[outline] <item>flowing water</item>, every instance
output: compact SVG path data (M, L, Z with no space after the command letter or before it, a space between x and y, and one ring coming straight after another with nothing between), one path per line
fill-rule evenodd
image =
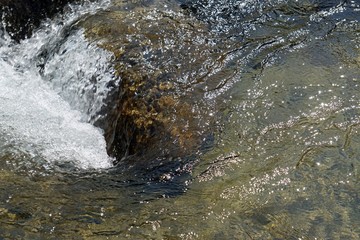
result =
M87 43L81 30L73 31L69 37L64 36L69 33L71 24L81 15L94 10L95 6L89 5L74 13L50 23L32 37L19 44L14 44L5 35L1 48L1 84L1 112L0 129L2 138L1 148L2 152L7 152L15 158L23 155L37 162L41 161L53 163L72 162L79 168L107 168L111 166L111 159L107 156L105 142L101 132L88 123L90 119L97 117L108 91L107 84L112 81L111 70L105 64L111 59L111 55Z
M92 125L102 114L106 98L119 83L111 66L113 55L84 38L84 29L77 26L77 22L94 14L106 14L107 1L70 7L67 14L45 23L32 37L17 44L11 42L4 32L0 45L0 239L360 239L360 177L358 171L360 164L360 23L360 2L354 1L233 0L229 1L182 1L182 9L157 1L144 1L140 18L149 19L156 23L166 16L170 19L181 17L206 24L206 39L195 39L199 45L210 46L217 57L201 66L182 63L184 75L188 80L185 93L191 92L193 99L207 102L214 119L213 138L209 147L192 155L190 160L164 165L143 167L125 166L112 166L112 159L108 157L102 131ZM137 11L124 7L122 11L132 13L129 22ZM202 57L203 52L195 52L188 55Z

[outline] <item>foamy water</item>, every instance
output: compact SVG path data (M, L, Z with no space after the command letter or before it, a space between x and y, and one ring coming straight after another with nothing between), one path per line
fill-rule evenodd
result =
M52 22L47 22L29 39L23 41L19 44L13 44L5 34L0 43L0 133L3 142L0 146L0 155L12 148L17 149L32 157L43 159L49 163L72 162L76 168L107 168L112 166L112 159L106 154L106 144L101 130L93 126L90 122L96 118L104 104L107 95L112 89L107 85L116 86L117 82L113 77L109 61L113 55L87 42L81 29L69 30L69 27L85 14L90 14L108 5L110 1L103 1L98 3L91 3L80 6L73 6L67 15L55 18Z

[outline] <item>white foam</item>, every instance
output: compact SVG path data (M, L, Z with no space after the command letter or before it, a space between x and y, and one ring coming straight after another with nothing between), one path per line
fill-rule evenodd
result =
M94 12L109 1L104 1L96 5L92 4L74 7L76 11L69 13L67 18L60 18L48 23L31 38L26 40L19 44L13 44L7 39L2 39L0 50L0 133L4 139L32 156L38 156L50 163L61 162L72 162L77 167L86 169L91 168L107 168L112 166L112 159L106 154L106 144L101 131L83 119L94 117L102 107L103 101L110 90L107 86L108 81L113 81L111 72L108 66L108 60L112 55L88 43L83 36L82 31L75 31L61 44L59 53L54 53L47 61L43 76L39 73L39 69L36 65L36 60L41 52L46 48L51 49L52 44L57 44L62 37L61 32L79 17L84 14ZM0 156L3 150L0 145Z
M108 65L113 55L94 45L87 42L82 31L77 31L70 35L54 55L46 63L43 76L51 85L53 89L75 109L83 113L82 116L85 121L93 122L99 117L99 113L105 102L107 96L114 88L110 86L117 86L118 82L114 77L114 71Z

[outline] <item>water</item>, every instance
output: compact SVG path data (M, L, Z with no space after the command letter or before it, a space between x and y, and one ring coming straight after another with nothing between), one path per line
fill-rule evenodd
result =
M112 71L109 65L112 55L92 45L86 41L82 30L70 29L79 16L93 12L102 7L105 3L89 4L77 8L67 16L59 17L50 23L44 23L43 27L35 33L33 37L23 41L19 44L12 43L10 39L5 37L0 48L1 56L1 90L0 129L2 140L1 151L19 152L26 155L35 161L45 161L53 164L72 163L79 168L107 168L112 166L112 161L106 152L106 144L101 131L90 124L88 124L101 117L99 113L111 88L107 87L112 82L117 82L111 75Z
M98 48L82 36L89 30L76 27L65 30L71 35L54 43L41 37L41 32L18 46L7 43L1 47L0 87L9 91L0 91L1 155L0 236L6 239L259 239L360 239L359 182L360 153L359 144L360 101L359 92L360 60L359 3L355 1L250 1L193 1L192 5L179 7L178 2L144 1L126 3L118 0L108 11L95 11L90 23L99 21L107 32L118 34L119 39L125 39L124 48L135 52L134 56L158 56L162 58L140 58L149 70L160 69L166 72L168 81L174 81L178 89L199 111L199 117L206 119L212 114L213 141L205 150L201 149L184 162L157 166L153 163L145 166L125 165L110 167L101 132L88 123L93 123L108 91L106 81L113 81L106 62L112 59L111 54ZM88 76L97 78L97 93L78 94L93 87L87 80ZM76 69L74 61L85 56L78 66L85 66L90 72ZM103 35L101 43L114 42L116 37ZM66 64L69 74L58 66L60 62ZM121 28L124 23L135 28ZM43 54L45 49L51 49L51 54ZM74 74L81 76L76 82L73 78ZM151 45L153 39L161 43ZM75 47L76 51L64 51ZM133 40L137 45L132 50Z

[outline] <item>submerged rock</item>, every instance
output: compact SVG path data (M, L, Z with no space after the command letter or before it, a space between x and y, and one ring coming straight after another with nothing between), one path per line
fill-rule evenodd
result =
M89 17L79 24L86 29L86 37L92 41L97 41L101 47L113 52L115 57L114 64L116 72L121 80L120 91L116 96L112 96L110 113L106 119L96 124L105 129L105 134L109 153L119 159L139 159L170 158L187 156L195 153L203 144L204 139L210 135L213 118L212 102L205 98L206 90L206 79L213 74L222 61L220 51L213 47L212 37L205 25L191 17L184 15L179 3L170 1L132 1L128 3L121 1L115 1L114 6L108 10Z
M64 6L69 3L77 1L78 0L0 0L0 13L5 29L14 40L18 41L25 38L30 36L33 30L38 27L43 19L52 17L57 13L61 11Z
M295 45L302 41L301 36L292 34L296 29L288 29L289 21L281 22L285 29L279 32L278 23L264 29L253 26L256 22L260 23L272 21L282 14L294 16L292 22L298 26L304 26L299 23L308 21L309 15L320 10L341 4L341 1L331 1L331 5L320 2L310 3L293 1L290 5L282 4L260 3L254 6L249 2L240 3L236 1L185 1L143 0L127 1L115 0L111 8L87 18L79 24L86 29L86 36L89 40L97 42L99 46L114 53L114 65L118 76L121 80L119 92L111 97L108 117L95 123L105 130L105 135L108 145L108 152L119 160L124 159L139 159L170 158L188 156L195 153L212 133L218 106L227 107L222 96L232 85L241 70L239 66L249 65L253 69L263 69L267 61L257 62L257 58L262 59L270 59L273 50L264 46L271 45L275 48L287 48L280 39L272 38L271 33L276 31ZM273 19L272 14L277 15Z

